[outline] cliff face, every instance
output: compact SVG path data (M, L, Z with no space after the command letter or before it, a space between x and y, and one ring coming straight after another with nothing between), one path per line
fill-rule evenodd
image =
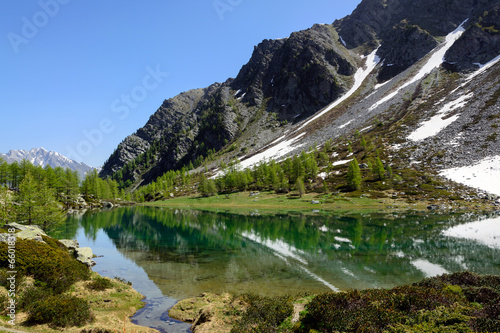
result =
M410 74L405 74L429 55L443 42L446 35L463 24L465 31L446 53L444 66L448 71L465 72L473 70L500 54L499 13L500 0L363 0L352 14L329 25L315 25L310 29L292 33L288 38L279 40L265 40L256 46L248 63L243 66L236 78L201 89L192 90L165 101L144 126L123 141L104 165L101 176L112 176L126 185L151 182L166 171L201 165L216 166L215 161L221 159L242 158L257 153L274 140L294 131L304 121L334 101L345 95L355 84L356 74L367 67L366 55L377 49L377 56L381 60L367 80L373 84L386 82L397 76L401 81ZM370 106L355 102L333 111L323 121L316 124L315 128L331 128L303 137L305 141L323 142L343 131L333 133L331 122L336 119L362 116ZM381 92L397 88L392 85L370 95L370 100L385 97ZM356 94L362 95L370 89L366 82ZM400 94L395 94L394 103L401 102ZM401 91L411 95L414 91ZM329 133L322 137L317 133Z
M352 76L356 71L359 57L348 51L340 42L336 31L329 25L316 25L310 29L294 33L288 38L280 40L265 40L256 47L249 62L243 66L236 78L215 84L207 88L188 91L166 101L150 118L146 125L122 142L104 165L101 176L111 176L121 170L120 180L135 182L143 178L148 183L168 170L181 168L190 164L198 165L205 159L224 148L228 148L238 138L245 134L253 139L241 144L245 151L258 148L274 136L275 129L304 119L342 95L352 84Z

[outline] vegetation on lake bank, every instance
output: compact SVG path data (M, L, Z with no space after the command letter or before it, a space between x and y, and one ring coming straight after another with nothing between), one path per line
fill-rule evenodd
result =
M281 161L262 161L250 167L242 168L236 160L227 164L221 161L219 170L211 171L191 170L169 171L152 183L135 189L132 196L137 202L152 205L177 207L184 206L213 209L237 208L254 209L310 209L306 202L321 201L321 209L330 210L362 210L396 208L413 209L438 208L480 210L497 209L500 205L497 196L483 193L475 189L458 184L441 177L428 166L403 163L397 155L404 152L395 152L381 140L376 127L370 134L356 133L353 137L334 146L333 141L327 141L322 147L312 148L297 155L286 158ZM240 200L239 196L248 196L249 192L265 193L265 200L254 198L250 200Z
M494 210L498 208L484 200L464 201L448 200L447 198L427 199L420 200L406 196L402 197L393 196L394 191L381 192L375 191L357 191L346 193L325 194L309 193L300 196L294 193L288 194L278 194L268 191L263 192L241 192L205 197L201 197L197 195L183 196L170 199L151 202L140 204L147 206L192 209L217 212L221 211L241 214L270 213L283 213L297 211L304 213L311 213L332 212L345 214L350 213L367 213L409 210L426 211L430 209L438 209L448 211L483 211Z
M328 293L307 297L300 296L266 297L251 295L231 296L227 295L219 296L206 294L179 302L170 312L170 316L193 323L194 332L211 332L215 327L218 332L291 332L299 333L340 332L498 332L500 328L500 276L479 275L471 272L462 272L425 279L417 283L397 287L390 289L369 289L361 291L355 290L337 293Z
M141 301L144 297L133 289L130 284L120 280L100 277L97 273L93 273L88 267L75 259L61 242L43 235L43 241L18 239L15 243L15 282L13 282L7 242L0 242L0 326L13 327L9 322L14 318L17 328L27 332L58 332L62 329L66 332L114 332L125 328L130 332L155 332L155 330L134 325L128 318L144 305ZM8 305L11 300L15 300L15 318L8 316Z

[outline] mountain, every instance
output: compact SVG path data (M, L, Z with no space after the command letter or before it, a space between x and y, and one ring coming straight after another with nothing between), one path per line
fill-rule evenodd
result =
M94 169L94 168L82 163L70 159L54 151L48 151L43 148L34 148L29 151L23 150L11 150L6 154L0 153L0 157L4 159L7 163L20 162L23 160L27 160L34 165L44 167L48 165L54 168L57 167L68 168L78 172L80 179L84 178L86 173Z
M103 166L101 176L137 184L149 183L168 170L204 165L208 168L216 168L220 162L238 158L245 167L264 159L277 158L319 145L330 139L340 144L347 144L357 131L371 134L383 146L393 151L393 158L398 164L432 168L436 171L478 163L489 157L500 155L498 131L500 84L500 65L497 61L500 54L500 0L363 0L351 15L330 24L315 25L309 29L292 33L287 39L265 40L255 47L249 62L242 67L236 78L204 88L188 91L165 101L144 126L123 140Z

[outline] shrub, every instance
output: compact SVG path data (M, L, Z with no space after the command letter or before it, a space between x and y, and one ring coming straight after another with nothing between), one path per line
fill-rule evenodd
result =
M377 290L353 291L342 293L336 293L317 295L307 307L308 312L303 322L305 327L315 329L321 332L341 331L346 332L381 332L390 325L404 324L409 319L416 317L421 310L431 311L442 305L448 306L455 303L459 303L463 298L452 292L417 286L404 286L386 290Z
M112 284L111 280L99 276L92 280L91 282L87 283L87 289L97 291L105 291L103 290L109 289L113 287L113 282Z
M46 287L41 287L31 286L27 288L20 294L19 299L17 304L18 308L22 309L28 312L32 310L35 304L34 300L38 301L42 301L54 295L52 290Z
M471 319L471 315L475 309L475 308L459 305L455 305L451 307L446 307L442 306L430 311L423 310L419 312L415 318L406 322L405 324L398 324L394 326L390 326L387 332L392 333L433 333L437 332L441 333L470 332L472 331L468 324Z
M55 293L61 293L67 290L75 282L81 280L87 280L90 276L90 271L87 266L79 262L69 255L67 251L58 247L54 248L48 244L31 240L18 240L16 244L16 269L19 275L33 276L36 281L53 289ZM0 243L0 267L8 267L7 243Z
M387 290L370 290L323 294L316 296L306 307L307 312L297 332L309 332L313 331L324 332L466 332L474 331L487 332L500 331L500 276L480 275L469 272L446 274L441 276L425 279L420 282Z
M62 327L81 326L93 321L94 317L87 301L74 296L64 295L58 295L54 296L50 296L42 300L39 300L33 303L28 312L27 324L47 324L52 327Z
M273 297L263 297L252 294L246 294L242 296L242 301L248 304L248 308L243 314L241 318L233 327L231 331L232 333L257 332L267 333L278 332L278 328L283 322L287 318L293 314L293 307L292 300L289 296Z

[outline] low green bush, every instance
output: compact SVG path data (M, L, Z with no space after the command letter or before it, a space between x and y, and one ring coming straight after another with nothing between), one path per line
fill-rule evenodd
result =
M90 282L88 282L86 286L88 290L99 291L103 291L107 289L113 288L113 284L110 280L99 276L95 278Z
M388 290L376 290L352 291L341 293L329 293L316 296L307 306L305 316L296 332L309 332L313 330L320 332L468 332L476 331L485 332L500 332L500 276L479 275L471 272L462 272L425 279L418 283L398 287Z
M23 240L19 239L16 243L16 270L19 276L25 275L31 276L39 283L53 289L55 293L61 293L69 289L72 284L81 280L88 280L90 276L90 271L87 266L79 262L74 258L70 256L67 250L60 248L56 243L48 244L31 240ZM8 257L8 249L6 243L0 243L0 268L5 268L9 266Z
M274 297L264 297L251 294L246 294L241 296L241 300L248 305L240 320L236 322L231 331L231 333L271 333L279 331L279 327L285 319L292 315L293 309L292 299L288 296Z
M31 311L33 307L36 303L35 301L42 301L54 295L53 291L46 287L34 286L34 285L26 288L19 294L17 306L18 308L26 311L27 312Z
M27 325L38 324L47 324L52 327L61 327L82 326L93 321L94 317L91 311L89 303L87 301L74 296L66 295L54 295L41 300L34 301L28 312Z

